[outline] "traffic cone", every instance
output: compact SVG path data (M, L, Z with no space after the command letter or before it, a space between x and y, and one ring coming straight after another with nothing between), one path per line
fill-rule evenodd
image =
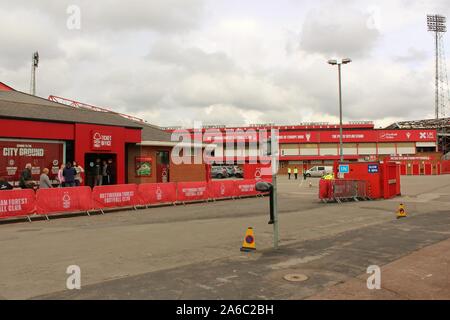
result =
M244 239L243 244L240 250L240 251L247 252L255 251L256 250L255 239L253 229L252 227L249 227L246 232Z
M406 209L404 205L405 204L400 204L398 209L397 212L397 219L399 219L407 217L407 214Z

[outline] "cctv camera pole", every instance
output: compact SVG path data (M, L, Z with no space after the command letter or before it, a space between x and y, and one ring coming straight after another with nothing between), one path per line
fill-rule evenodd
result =
M271 161L272 171L272 186L273 200L272 204L273 208L273 217L274 249L278 249L279 239L279 227L278 223L277 200L277 182L278 160L278 136L276 131L273 127L271 130L271 157L272 157Z

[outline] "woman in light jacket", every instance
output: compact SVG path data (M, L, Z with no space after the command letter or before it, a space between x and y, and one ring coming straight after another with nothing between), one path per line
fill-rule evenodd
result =
M76 162L78 161L74 161L73 164L74 169L75 167L76 173L75 178L75 182L76 186L80 186L83 181L82 176L81 178L81 173L84 173L84 169Z

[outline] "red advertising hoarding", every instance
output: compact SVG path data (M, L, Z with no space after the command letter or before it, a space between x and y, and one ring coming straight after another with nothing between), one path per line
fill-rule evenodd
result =
M436 130L372 130L370 131L364 130L343 131L343 141L346 142L424 142L436 142ZM279 138L280 143L335 143L339 142L339 130L333 131L331 131L311 132L307 131L291 132L287 133L281 132Z
M11 183L18 183L21 173L29 162L32 166L33 180L38 180L41 173L44 168L49 168L49 177L52 181L57 174L60 167L64 160L63 156L64 150L64 142L43 142L28 140L0 140L0 176L4 177Z

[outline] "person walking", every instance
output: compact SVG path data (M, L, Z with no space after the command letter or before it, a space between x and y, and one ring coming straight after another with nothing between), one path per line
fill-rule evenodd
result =
M64 187L65 185L65 183L63 173L64 168L65 170L65 165L63 164L61 164L61 166L58 172L57 176L58 184L59 182L59 187Z
M29 188L33 188L32 175L32 164L28 163L28 165L27 163L24 170L21 174L20 177L19 186L23 189Z
M291 172L292 172L290 167L288 167L288 178L290 181L291 177Z
M44 168L42 174L40 175L39 188L42 189L46 189L51 188L53 187L50 180L48 176L49 170L48 168Z
M105 185L109 185L109 182L108 167L107 161L104 160L102 164L102 184Z
M298 168L296 167L295 166L294 171L295 180L298 180Z
M75 178L76 172L75 168L73 168L71 163L69 162L67 162L66 166L63 171L64 183L65 187L74 187L75 185Z
M83 181L81 174L84 173L84 169L77 163L79 162L74 161L73 163L73 167L76 171L75 180L75 186L80 186Z

